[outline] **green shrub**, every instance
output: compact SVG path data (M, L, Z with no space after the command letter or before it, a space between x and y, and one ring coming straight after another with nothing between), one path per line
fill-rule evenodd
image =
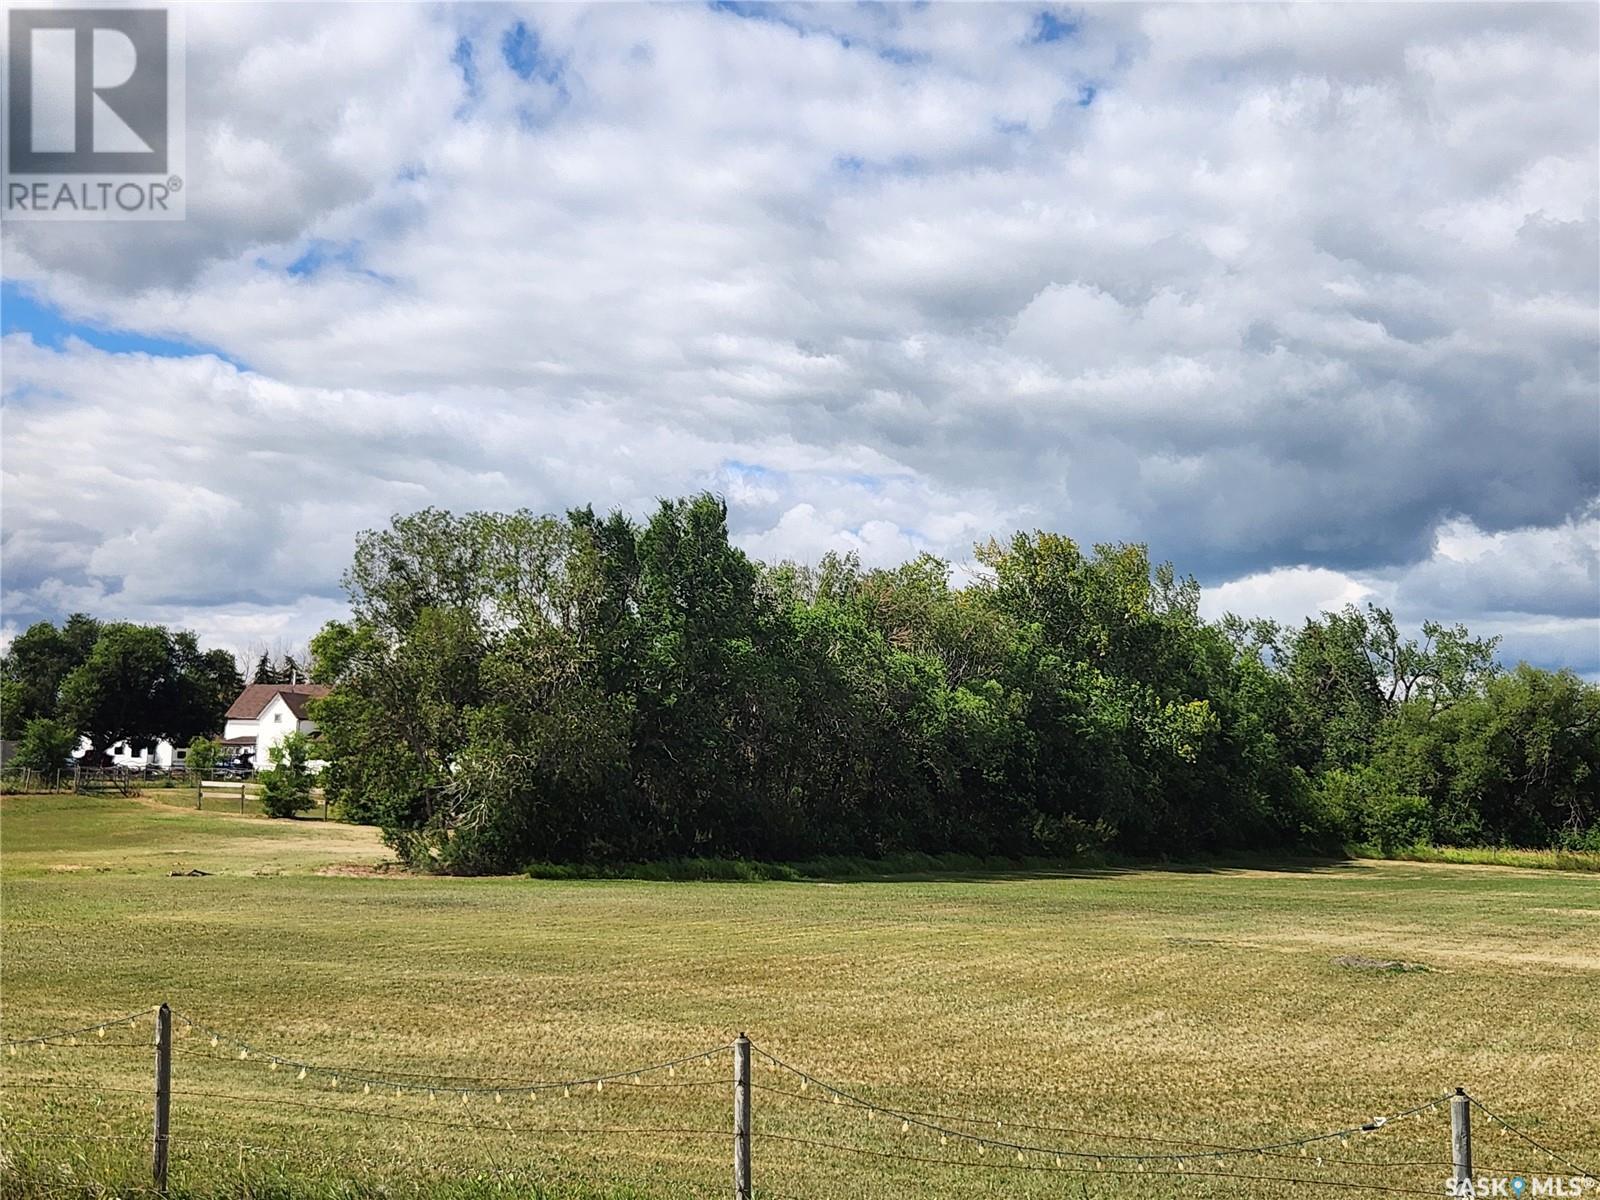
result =
M1351 769L1331 769L1319 777L1314 806L1322 818L1346 843L1375 846L1387 854L1403 848L1431 843L1433 833L1433 812L1427 798L1401 791L1381 770L1367 766Z
M1560 848L1569 851L1589 853L1600 853L1600 822L1583 831L1565 831L1560 838Z
M1431 807L1425 797L1387 791L1375 794L1371 799L1367 815L1367 841L1374 843L1386 854L1409 847L1428 844L1431 838L1432 818Z
M63 768L79 741L77 731L65 722L48 718L36 718L27 722L15 753L9 765L52 775Z
M186 770L201 779L206 778L215 767L221 755L221 747L219 743L207 737L196 737L189 742L185 764Z
M306 765L308 760L308 740L304 734L295 731L269 750L271 767L260 775L263 809L269 817L291 817L312 807L312 777Z

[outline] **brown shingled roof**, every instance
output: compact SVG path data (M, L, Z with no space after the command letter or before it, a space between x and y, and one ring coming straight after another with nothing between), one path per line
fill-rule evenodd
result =
M226 720L256 720L274 697L281 694L286 704L297 719L304 719L308 700L325 697L332 690L327 684L249 684L230 707L225 715Z

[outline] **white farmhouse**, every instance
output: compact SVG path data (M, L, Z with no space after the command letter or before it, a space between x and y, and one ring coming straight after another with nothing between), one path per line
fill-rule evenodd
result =
M306 716L308 701L326 696L331 689L326 685L297 683L293 684L249 684L226 712L224 733L221 743L229 756L247 758L255 769L263 770L271 765L268 751L291 732L315 733L319 727ZM156 767L164 769L184 768L188 749L161 738L154 747L136 750L127 742L118 742L107 751L113 765L138 770ZM82 759L93 749L90 740L82 737L72 757ZM311 769L320 769L320 760L312 760Z
M225 749L241 756L248 754L254 767L261 771L270 766L269 751L292 732L315 733L319 727L306 715L309 701L327 696L331 688L320 684L252 684L247 686L226 713L222 744Z
M156 744L153 751L148 746L135 752L129 742L120 742L112 746L108 752L114 765L139 770L154 767L165 769L185 766L187 747L175 747L169 740L161 739ZM92 745L87 738L81 738L73 757L82 759L92 749Z

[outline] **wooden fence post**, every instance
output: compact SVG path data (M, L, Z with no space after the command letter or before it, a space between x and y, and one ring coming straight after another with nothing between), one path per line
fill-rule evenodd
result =
M735 1200L752 1200L751 1160L751 1110L750 1041L744 1032L740 1032L734 1043L734 1131L733 1164Z
M1453 1175L1454 1181L1465 1181L1472 1179L1472 1159L1470 1117L1470 1099L1462 1088L1457 1087L1455 1095L1451 1099L1451 1120Z
M170 1006L164 1001L157 1011L155 1037L155 1078L152 1171L154 1189L164 1196L167 1190L169 1130L170 1123L172 1027Z

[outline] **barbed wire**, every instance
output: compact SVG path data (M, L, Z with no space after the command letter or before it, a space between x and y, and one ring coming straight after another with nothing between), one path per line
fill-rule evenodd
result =
M477 1089L483 1092L498 1091L504 1094L526 1087L549 1088L566 1085L559 1083L519 1080L502 1080L496 1085L496 1077L403 1071L385 1066L383 1070L387 1078L402 1080L401 1086L416 1091L434 1090L448 1092L463 1090L461 1085L469 1083L487 1085ZM729 1085L729 1081L720 1077L707 1080L676 1079L659 1082L619 1077L615 1080L608 1078L604 1082L635 1088L685 1088ZM188 1056L226 1062L248 1061L267 1062L271 1058L256 1053L253 1046L251 1058L244 1061L234 1054L215 1054L200 1050L186 1050ZM336 1074L343 1078L359 1078L368 1068L321 1063L317 1066L315 1074ZM649 1070L659 1072L660 1067L623 1071L621 1076L644 1073ZM687 1061L674 1062L672 1066L692 1065L701 1059L697 1054ZM281 1065L288 1065L289 1059L277 1059ZM142 1043L140 1048L148 1050Z
M732 1049L732 1041L705 1050L660 1062L576 1078L536 1082L508 1081L492 1086L479 1079L471 1081L448 1082L448 1077L436 1077L431 1086L412 1077L403 1079L367 1073L362 1069L350 1071L280 1055L216 1030L182 1013L173 1012L174 1018L211 1039L213 1047L225 1043L239 1050L239 1060L255 1058L276 1069L287 1067L302 1079L314 1074L330 1079L336 1088L343 1079L355 1084L392 1090L397 1094L441 1091L465 1095L516 1095L590 1087L601 1089L607 1084L665 1071L670 1072L687 1065L711 1060Z
M413 1073L385 1071L389 1074L402 1074L418 1081L402 1083L401 1088L413 1094L434 1093L514 1096L561 1087L576 1088L592 1084L593 1080L561 1083L544 1083L534 1087L514 1086L463 1088L447 1081L468 1078L463 1076L429 1076ZM621 1072L617 1078L606 1077L603 1081L610 1087L627 1091L666 1091L730 1086L725 1078L649 1080L631 1077L660 1067ZM232 1053L212 1053L207 1050L188 1049L178 1061L202 1059L212 1062L266 1064L270 1070L276 1071L285 1066L298 1066L286 1059L253 1051L248 1059ZM104 1042L79 1042L71 1049L139 1051L142 1055L151 1053L153 1047L146 1043ZM346 1068L324 1065L306 1073L363 1084L376 1082ZM67 1045L51 1043L49 1048L68 1049ZM392 1084L386 1082L383 1087L392 1091ZM691 1062L700 1061L697 1055Z
M538 1083L530 1085L523 1081L499 1086L462 1087L459 1081L474 1077L441 1075L430 1077L419 1073L391 1072L385 1069L386 1075L404 1075L407 1081L397 1084L391 1079L384 1082L381 1090L392 1090L396 1085L408 1094L420 1095L424 1093L515 1096L564 1088L580 1088L592 1085L595 1080ZM723 1078L695 1079L646 1080L632 1077L652 1071L659 1073L661 1066L621 1072L618 1076L600 1079L611 1089L634 1090L671 1090L729 1086L729 1081ZM266 1064L270 1070L299 1066L289 1060L259 1053L253 1049L249 1059L230 1053L211 1053L204 1049L185 1051L185 1058L233 1064ZM362 1076L363 1068L334 1067L323 1064L307 1070L308 1079L313 1074L361 1084L370 1083L379 1091L378 1081ZM667 1066L668 1070L685 1064L681 1060ZM700 1056L693 1056L688 1064L701 1061ZM492 1077L475 1077L483 1081Z
M111 1028L123 1025L135 1027L139 1019L153 1017L153 1009L145 1008L117 1017L109 1018L78 1028L14 1039L10 1039L0 1042L11 1054L23 1046L50 1043L91 1034L102 1035Z
M1253 1174L1243 1172L1192 1169L1176 1170L1148 1170L1141 1166L1134 1171L1121 1166L1104 1169L1055 1163L1001 1160L986 1162L875 1149L837 1142L798 1136L764 1132L761 1139L788 1143L816 1149L827 1149L879 1158L964 1169L1034 1171L1089 1176L1164 1178L1212 1178L1264 1182L1302 1184L1320 1187L1337 1186L1354 1190L1437 1197L1438 1191L1358 1182Z
M990 1117L966 1117L909 1109L897 1110L907 1116L987 1125L992 1121L996 1128L1017 1129L1033 1132L1054 1132L1086 1137L1100 1137L1110 1140L1132 1140L1190 1147L1189 1153L1172 1157L1194 1161L1246 1154L1298 1162L1308 1154L1303 1147L1298 1155L1276 1150L1260 1150L1192 1139L1182 1139L1123 1133L1064 1126L1035 1124ZM1316 1162L1379 1168L1452 1167L1450 1159L1381 1160L1322 1155ZM855 1103L797 1092L752 1080L752 1086L769 1093L812 1104L858 1107ZM1154 1160L1163 1156L1154 1153L1138 1154L1114 1151L1072 1151L1076 1155L1109 1158Z
M730 1135L725 1128L708 1129L699 1127L653 1126L647 1127L518 1125L487 1121L476 1123L455 1122L408 1114L384 1113L371 1110L301 1101L296 1104L299 1109L381 1120L474 1132L525 1133L559 1135L571 1135L588 1133L610 1135L701 1135L725 1138ZM174 1088L173 1096L227 1101L233 1103L266 1103L263 1098L216 1092Z
M953 1128L906 1111L879 1104L843 1090L781 1060L753 1045L751 1050L776 1066L837 1097L843 1103L877 1112L901 1121L904 1132L913 1125L938 1133L941 1137L1028 1153L1043 1153L1083 1159L1137 1162L1186 1162L1192 1159L1260 1155L1382 1129L1390 1123L1438 1107L1447 1097L1436 1097L1389 1117L1379 1117L1365 1123L1321 1134L1246 1147L1230 1146L1212 1148L1200 1153L1161 1153L1095 1152L1017 1142Z
M577 1127L525 1126L485 1120L477 1123L453 1122L420 1116L380 1112L356 1107L323 1104L303 1100L297 1102L297 1110L324 1112L349 1117L361 1117L478 1133L522 1133L562 1135L584 1132L618 1135L633 1133L648 1135L653 1133L686 1135L696 1133L719 1138L727 1136L726 1130L679 1127ZM984 1139L986 1145L1038 1154L1119 1162L1196 1163L1195 1171L1203 1168L1208 1157L1221 1167L1224 1156L1200 1153L1170 1159L1160 1156L1129 1156L1043 1147L1029 1149L1007 1142ZM1321 1156L1315 1160L1317 1168L1356 1165L1394 1168L1449 1167L1454 1164L1444 1160L1395 1161L1380 1163ZM218 1100L241 1104L269 1103L267 1097L175 1088L174 1097ZM34 1083L29 1086L56 1090L112 1092L143 1096L149 1095L147 1088L68 1084ZM1533 1174L1529 1167L1506 1165L1483 1169L1492 1173ZM1264 1157L1301 1161L1298 1157L1268 1151ZM830 1101L788 1092L782 1094L824 1104ZM1186 1166L1181 1174L1195 1173ZM764 1131L762 1137L780 1136ZM1103 1170L1097 1166L1093 1173Z
M1497 1123L1517 1137L1547 1155L1557 1163L1578 1173L1579 1177L1600 1183L1600 1176L1561 1155L1490 1110L1472 1095L1466 1094L1470 1104L1482 1111L1491 1122Z
M488 1123L470 1126L346 1106L326 1105L297 1098L295 1108L369 1117L382 1120L409 1121L459 1128L499 1129L510 1132L531 1131L540 1127L522 1127ZM77 1093L106 1093L150 1097L150 1087L132 1087L85 1082L60 1083L44 1081L26 1081L22 1087ZM276 1104L274 1097L217 1092L175 1087L171 1092L172 1097L225 1100L245 1104ZM381 1092L349 1093L353 1098L358 1095L384 1098L388 1094ZM717 1130L719 1136L726 1136L727 1130ZM494 1111L487 1107L475 1111Z
M1440 1108L1450 1095L1432 1098L1400 1112L1326 1132L1250 1146L894 1107L847 1091L752 1045L751 1050L773 1069L799 1079L799 1091L751 1080L754 1087L794 1100L851 1107L898 1121L904 1134L914 1127L939 1135L941 1147L951 1141L976 1147L981 1157L991 1149L1010 1151L1017 1160L984 1162L865 1147L764 1130L763 1139L877 1157L966 1168L980 1167L1054 1171L1082 1174L1176 1176L1315 1184L1407 1194L1434 1194L1386 1185L1256 1174L1224 1169L1229 1158L1308 1159L1309 1148L1336 1139L1348 1146L1350 1137L1379 1132L1395 1122ZM569 1098L576 1088L602 1092L607 1084L629 1089L675 1089L724 1085L722 1080L646 1080L641 1078L712 1060L732 1049L732 1042L660 1062L568 1079L532 1081L339 1067L288 1057L219 1031L181 1012L171 1013L184 1029L209 1039L212 1049L225 1045L238 1054L200 1054L212 1060L264 1062L271 1071L290 1070L299 1082L315 1074L348 1095L392 1092L394 1096L458 1097L464 1105L470 1097L493 1096L496 1103L558 1091ZM642 1126L518 1125L495 1119L470 1123L301 1101L300 1109L473 1132L555 1136L726 1137L727 1130L675 1125ZM125 1051L151 1049L138 1043L106 1040L110 1030L137 1025L154 1011L146 1008L73 1028L1 1041L12 1057L28 1046ZM1036 1144L971 1129L992 1120L996 1131L1010 1130L1180 1147L1169 1151L1091 1148ZM1600 1176L1559 1153L1467 1095L1466 1099L1490 1121L1582 1178L1600 1182ZM1447 1159L1383 1160L1317 1154L1317 1169L1450 1167ZM147 1095L147 1089L94 1084L24 1081L23 1088ZM179 1088L173 1096L248 1104L270 1103L265 1097ZM137 1135L48 1135L29 1132L27 1136L48 1140L144 1140ZM271 1148L187 1136L182 1142L279 1153ZM1030 1161L1030 1156L1049 1156L1052 1163ZM806 1094L813 1085L824 1095Z
M681 1136L726 1137L726 1130L684 1126L581 1126L522 1125L490 1120L470 1123L301 1101L296 1109L478 1133L524 1134L554 1136ZM1105 1170L1104 1162L1140 1164L1139 1174L1149 1173L1141 1164L1179 1165L1179 1170L1167 1173L1185 1175L1214 1174L1203 1161L1211 1157L1220 1169L1227 1154L1201 1153L1174 1156L1125 1154L1031 1145L969 1134L964 1140L986 1147L1009 1150L1019 1155L1049 1155L1056 1159L1096 1160L1094 1168L1082 1167L1083 1173L1118 1173ZM147 1095L149 1089L100 1084L29 1082L23 1086L47 1090ZM182 1088L172 1091L175 1098L208 1099L237 1104L269 1104L269 1097ZM1377 1162L1318 1157L1316 1167L1383 1166L1391 1168L1449 1166L1454 1164L1440 1160ZM1593 1178L1592 1174L1530 1137L1473 1099L1490 1119L1583 1176ZM180 1139L191 1144L226 1145L230 1147L253 1148L248 1144L185 1136ZM1527 1166L1504 1165L1479 1169L1501 1174L1532 1174ZM1221 1146L1221 1150L1279 1158L1292 1157L1251 1148ZM87 1140L143 1140L142 1135L81 1136ZM799 1099L828 1104L827 1100L757 1085ZM874 1110L890 1116L912 1115L882 1106L873 1106ZM792 1141L794 1136L764 1131L762 1137ZM33 1135L28 1135L70 1141L74 1135ZM923 1158L894 1152L886 1152L898 1157ZM271 1148L252 1147L265 1152Z
M79 1040L75 1038L69 1041L36 1043L30 1050L31 1054L42 1050L61 1051L84 1051L138 1053L144 1056L151 1055L155 1047L149 1042ZM22 1047L14 1047L13 1052L20 1051Z

